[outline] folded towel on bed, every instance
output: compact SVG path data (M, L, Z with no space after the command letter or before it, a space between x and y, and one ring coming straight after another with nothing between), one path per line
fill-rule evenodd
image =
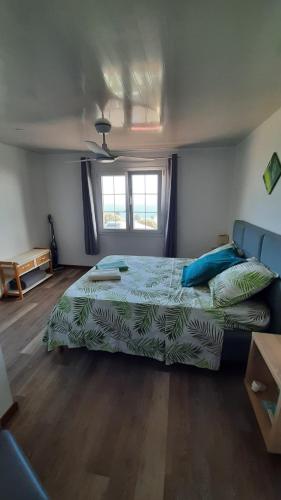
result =
M100 281L115 280L119 280L121 279L121 275L119 271L119 270L110 269L108 270L95 270L90 273L89 278L92 281Z
M113 269L117 269L122 272L128 270L128 267L125 261L126 260L121 259L119 260L115 260L111 262L102 263L98 263L96 266L96 269L104 270Z

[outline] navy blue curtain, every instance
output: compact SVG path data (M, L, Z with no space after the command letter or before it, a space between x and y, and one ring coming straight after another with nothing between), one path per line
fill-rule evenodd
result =
M169 257L176 257L177 231L177 165L177 154L173 154L171 158L169 158L168 163L166 183L167 214L165 228L164 255L164 256Z
M85 158L81 158L81 170L82 192L83 203L84 225L84 229L85 251L87 255L97 255L99 252L99 241L98 237L96 215L94 199L91 166L91 162Z

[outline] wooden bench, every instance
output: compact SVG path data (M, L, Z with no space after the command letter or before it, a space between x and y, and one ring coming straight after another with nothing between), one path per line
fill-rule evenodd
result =
M50 249L46 248L34 248L32 250L22 253L11 258L0 261L0 274L3 290L3 296L15 296L22 299L24 294L33 288L49 278L53 275L52 258ZM20 278L26 273L39 267L48 263L48 271L45 277L23 290L22 288ZM13 279L15 279L17 284L17 290L12 290L8 288L8 282Z

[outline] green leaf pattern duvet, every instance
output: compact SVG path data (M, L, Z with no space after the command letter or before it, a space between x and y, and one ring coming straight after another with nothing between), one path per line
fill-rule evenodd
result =
M121 281L95 282L91 280L91 270L68 288L54 308L48 322L44 338L50 350L62 345L70 348L85 347L91 350L101 350L111 352L120 352L147 357L162 361L169 365L175 363L189 364L215 370L219 369L225 323L231 328L231 316L222 309L212 309L210 295L208 287L184 288L181 285L182 266L192 263L192 259L177 259L156 257L110 256L105 258L100 262L109 263L124 257L130 269L122 274ZM262 327L267 319L264 312L259 311L258 319ZM239 318L236 313L235 326Z

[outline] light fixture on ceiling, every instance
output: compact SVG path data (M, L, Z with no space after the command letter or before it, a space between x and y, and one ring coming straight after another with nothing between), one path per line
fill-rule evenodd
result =
M105 135L109 133L111 129L111 123L106 118L102 117L95 122L95 126L97 133L102 134L102 146L93 141L89 140L85 141L89 150L91 151L92 155L90 158L84 158L81 162L86 162L90 159L104 163L113 163L116 161L130 162L137 161L148 162L164 158L146 157L132 156L125 153L123 155L115 154L111 151L110 151L106 142ZM66 163L81 163L78 161L69 161Z
M154 161L156 158L146 158L136 157L124 154L122 156L114 153L110 151L106 142L105 135L109 133L111 129L111 125L110 121L103 117L95 121L95 126L97 133L101 134L103 139L102 146L99 145L95 142L87 140L86 143L88 148L94 155L93 159L105 163L112 163L118 160L127 161ZM83 161L87 161L86 159Z
M152 131L161 132L163 128L163 126L161 125L132 125L130 129L132 130L130 131L144 131L142 132L148 131L148 132Z

